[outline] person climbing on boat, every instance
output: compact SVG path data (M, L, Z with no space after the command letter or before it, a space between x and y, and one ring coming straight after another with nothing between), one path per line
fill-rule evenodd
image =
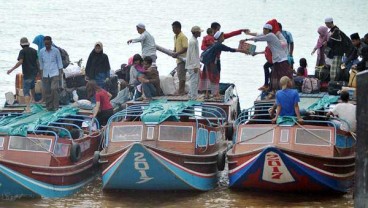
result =
M340 98L342 102L343 103L338 103L331 111L326 114L327 117L333 116L337 116L338 118L337 120L333 119L332 122L336 124L336 127L344 131L349 132L355 132L356 130L356 122L357 124L356 117L356 106L350 103L349 102L349 94L347 91L343 90L340 93Z
M210 89L212 96L216 99L220 99L219 91L220 71L221 71L220 58L218 55L221 51L238 52L246 53L239 49L231 48L221 43L225 40L223 32L217 31L214 36L216 43L201 54L202 61L205 65L202 73L200 79L200 84L203 88L204 85L206 89L206 96L208 99L208 89Z
M110 78L110 69L111 69L108 57L103 51L103 44L100 42L96 42L94 46L94 48L91 52L88 58L85 70L87 79L90 80L96 80L96 82L102 89L103 87L104 89L105 81L109 76Z
M25 98L26 107L25 112L30 112L30 104L33 100L34 102L35 94L35 78L39 72L39 64L38 60L37 51L28 45L30 45L27 38L23 37L20 41L20 45L22 48L19 53L18 57L18 61L11 69L7 71L7 75L13 72L14 70L20 66L22 66L23 82L23 91Z
M275 91L276 90L280 89L279 83L281 78L281 77L286 76L290 78L292 81L292 74L293 74L289 64L288 63L286 50L283 48L281 42L276 35L272 32L273 28L270 24L265 24L263 28L263 34L258 35L254 37L245 40L260 41L266 41L267 45L270 49L272 54L273 70L272 74L271 75L271 90ZM247 34L252 35L256 34L249 31L247 31ZM273 97L273 93L271 93L269 97L269 98Z
M109 99L113 96L111 94L103 89L99 86L97 84L95 80L89 80L86 85L87 93L89 98L95 97L96 103L96 104L92 111L92 121L94 117L95 118L96 118L101 126L105 126L108 120L113 114L113 107Z
M291 89L293 84L291 79L287 76L283 76L280 80L280 82L281 90L277 91L276 94L276 114L274 118L272 119L272 123L276 123L277 120L279 116L296 116L299 123L303 122L303 120L300 115L299 105L298 104L300 101L299 95L296 89Z

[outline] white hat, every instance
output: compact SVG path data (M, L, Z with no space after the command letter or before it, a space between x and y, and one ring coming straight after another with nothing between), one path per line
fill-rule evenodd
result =
M191 28L191 32L203 32L203 30L198 26L194 26Z
M325 23L329 23L333 22L333 18L332 17L328 17L326 18L325 19Z
M84 128L88 127L88 123L85 121L83 122L82 123L82 128Z
M141 29L145 29L145 25L142 23L140 23L136 25L137 27Z
M263 28L266 29L272 30L273 29L272 25L268 24L265 24Z
M218 31L214 34L214 37L216 40L221 36L222 32Z

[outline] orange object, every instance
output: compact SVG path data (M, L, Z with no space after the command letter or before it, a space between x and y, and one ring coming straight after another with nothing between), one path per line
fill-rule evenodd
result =
M21 73L17 73L16 75L16 79L15 88L18 89L23 89L23 74Z

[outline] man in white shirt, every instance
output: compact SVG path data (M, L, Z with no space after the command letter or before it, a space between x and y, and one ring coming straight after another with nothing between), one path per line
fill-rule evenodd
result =
M340 96L341 101L342 99L342 103L337 104L331 111L327 113L328 118L330 115L334 116L338 116L339 120L332 120L336 125L339 128L344 131L349 132L355 132L356 130L356 106L350 103L348 103L349 99L349 93L346 91L341 91Z
M141 36L140 37L135 39L131 39L127 41L127 44L141 42L142 48L142 56L143 58L147 57L151 57L154 64L155 63L156 63L157 56L156 53L156 46L154 38L151 34L146 31L145 26L143 23L139 23L136 27L139 34L141 34Z
M191 31L193 35L189 42L186 57L185 69L189 70L188 71L189 77L188 83L189 81L189 91L188 95L189 99L194 100L198 99L198 89L199 77L200 63L199 48L199 44L197 38L201 36L201 32L204 32L201 28L197 26L193 26L191 30Z

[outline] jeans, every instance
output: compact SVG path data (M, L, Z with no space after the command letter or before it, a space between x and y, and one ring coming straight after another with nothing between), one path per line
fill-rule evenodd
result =
M110 77L110 72L102 72L104 73L100 73L96 74L96 75L95 79L98 86L102 88L104 88L106 78Z
M142 86L143 92L146 98L150 99L155 96L157 96L157 92L156 89L154 85L150 83L142 83Z

